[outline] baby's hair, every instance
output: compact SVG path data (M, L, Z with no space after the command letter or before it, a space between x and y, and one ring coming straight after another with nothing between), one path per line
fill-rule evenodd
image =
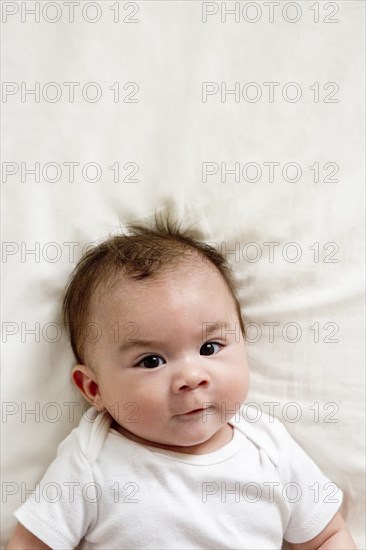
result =
M173 271L180 264L194 259L210 263L217 269L223 278L234 301L242 333L245 333L237 291L237 285L232 271L224 256L212 246L199 241L189 234L189 229L182 228L181 224L166 217L155 214L152 225L136 223L126 224L127 233L111 237L85 253L76 266L66 289L62 309L64 323L68 330L72 349L78 362L85 365L85 350L86 330L90 321L95 293L102 288L108 289L116 280L119 274L123 274L137 281L156 276L162 272Z

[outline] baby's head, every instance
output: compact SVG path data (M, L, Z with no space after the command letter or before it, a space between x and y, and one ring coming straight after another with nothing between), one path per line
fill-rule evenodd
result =
M119 430L131 439L155 446L190 453L210 452L221 446L231 438L231 428L227 423L245 399L248 389L248 370L243 337L244 329L233 275L224 257L213 248L192 238L176 224L155 217L155 226L129 225L129 234L111 238L89 251L76 266L66 292L63 307L65 325L69 327L71 344L78 363L72 371L73 381L85 398L99 410L107 410L114 419Z

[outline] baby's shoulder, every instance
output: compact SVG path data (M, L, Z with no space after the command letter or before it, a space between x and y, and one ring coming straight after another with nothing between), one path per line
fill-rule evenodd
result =
M103 445L110 428L112 419L108 412L99 413L94 407L89 407L83 414L79 424L61 443L58 448L57 455L76 453L81 454L91 467L93 466Z
M230 423L250 440L260 449L265 452L274 464L278 465L280 459L280 455L285 451L291 438L290 434L279 420L272 415L265 413L259 406L247 405L243 405L237 413L230 419Z

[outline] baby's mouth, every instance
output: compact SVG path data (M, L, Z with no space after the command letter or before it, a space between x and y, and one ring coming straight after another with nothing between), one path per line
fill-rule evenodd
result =
M193 416L198 414L202 414L201 415L205 412L213 411L214 407L210 406L208 407L202 407L194 409L191 410L184 413L182 413L179 415L177 416Z

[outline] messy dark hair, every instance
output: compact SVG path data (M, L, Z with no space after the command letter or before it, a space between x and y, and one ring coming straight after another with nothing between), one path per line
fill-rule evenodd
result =
M155 214L154 222L150 225L146 224L130 223L126 225L127 233L111 237L87 252L78 263L72 274L65 293L62 310L64 323L68 330L72 349L78 362L85 365L85 331L91 316L94 296L96 291L112 282L122 273L135 280L143 280L173 268L194 255L198 259L212 264L222 276L234 301L242 333L245 334L240 305L237 295L237 285L231 269L224 256L207 243L199 241L189 234L189 229L183 229L179 223Z

